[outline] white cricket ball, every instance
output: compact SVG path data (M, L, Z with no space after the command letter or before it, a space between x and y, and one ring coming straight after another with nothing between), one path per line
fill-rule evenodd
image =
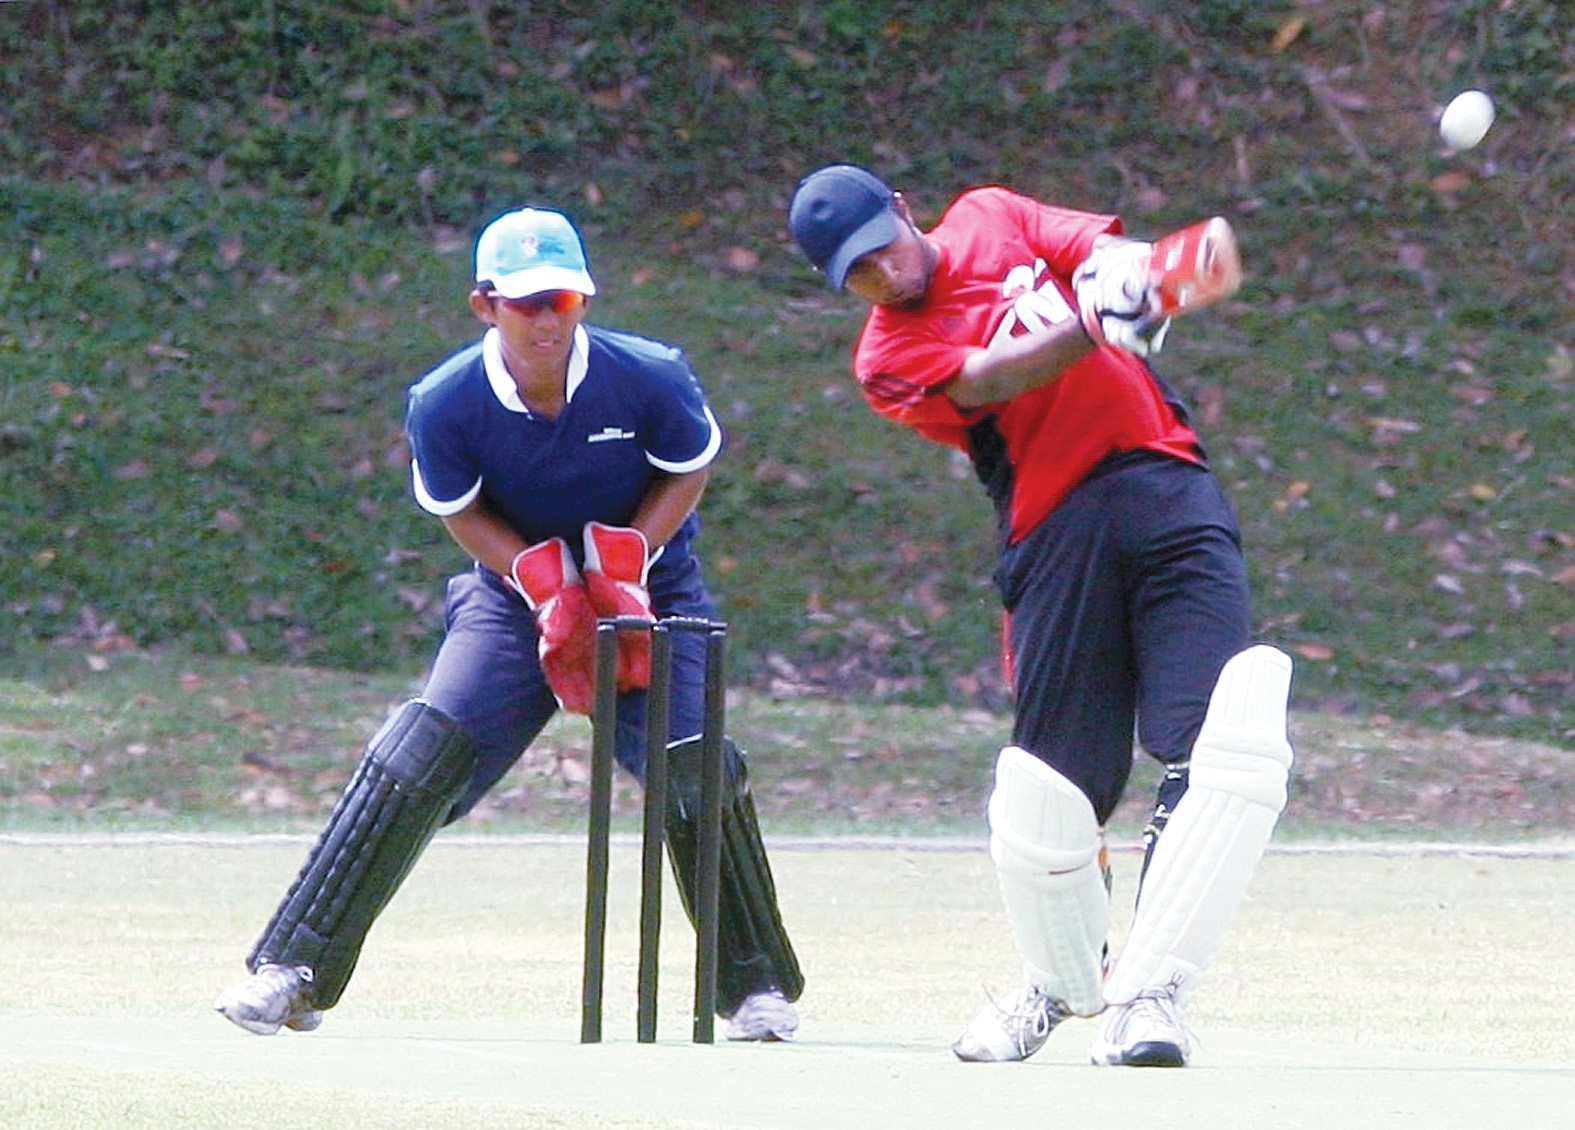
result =
M1445 143L1453 150L1462 151L1471 149L1481 141L1493 123L1495 115L1494 105L1490 96L1479 90L1467 90L1456 96L1445 109L1439 123L1439 131Z

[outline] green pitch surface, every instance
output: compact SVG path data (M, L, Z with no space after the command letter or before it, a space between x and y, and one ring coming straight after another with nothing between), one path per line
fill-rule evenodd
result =
M1566 1003L1575 968L1575 872L1568 859L1467 854L1276 854L1269 858L1190 1014L1200 1045L1187 1071L1098 1070L1085 1062L1093 1022L1069 1021L1034 1060L1018 1065L961 1065L947 1049L986 992L1015 985L1016 968L988 861L979 849L772 842L779 888L808 978L800 1038L790 1045L689 1044L692 939L668 885L659 1043L634 1042L636 850L627 840L615 847L604 1043L577 1043L584 854L575 840L448 837L438 840L374 930L351 988L317 1033L250 1037L209 1012L213 993L243 972L240 960L304 855L306 841L0 838L0 971L8 988L0 1013L0 1126L25 1128L376 1127L718 1128L1139 1127L1435 1128L1561 1125L1575 1105L1575 1038ZM1117 853L1117 943L1132 901L1137 855Z

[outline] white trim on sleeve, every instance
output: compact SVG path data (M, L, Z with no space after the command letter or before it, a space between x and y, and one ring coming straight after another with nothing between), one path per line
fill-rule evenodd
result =
M480 493L482 481L478 478L472 487L456 501L440 501L434 498L425 486L418 462L413 459L411 464L412 472L413 493L419 505L428 512L440 517L451 516L466 508Z
M710 437L704 450L695 458L681 462L669 462L658 459L649 452L645 453L648 462L653 466L668 473L681 474L697 470L712 462L720 450L723 438L722 431L710 408L706 406L704 410L710 429Z

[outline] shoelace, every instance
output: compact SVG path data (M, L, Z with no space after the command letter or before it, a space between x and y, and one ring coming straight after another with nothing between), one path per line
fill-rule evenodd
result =
M1193 1042L1194 1038L1191 1031L1181 1018L1173 998L1168 992L1150 991L1141 994L1132 1001L1132 1019L1143 1017L1163 1028L1175 1030L1185 1042Z
M998 1008L1002 1021L1003 1029L1010 1033L1019 1055L1027 1055L1030 1044L1043 1041L1058 1022L1068 1014L1059 1003L1040 992L1032 990L1021 995L1014 1009Z

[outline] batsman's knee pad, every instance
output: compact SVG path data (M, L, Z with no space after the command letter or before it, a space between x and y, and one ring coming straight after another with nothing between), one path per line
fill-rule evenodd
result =
M1286 804L1288 775L1294 757L1287 735L1288 700L1293 663L1285 653L1264 644L1240 652L1227 663L1218 680L1192 753L1189 789L1198 788L1229 795L1278 814Z
M250 969L265 964L287 964L311 970L313 1006L326 1009L336 1003L353 970L367 931L440 825L473 772L478 748L452 718L421 700L406 702L377 732L298 875L248 959Z
M1288 774L1293 757L1286 730L1292 662L1282 651L1261 644L1239 653L1226 664L1216 685L1192 753L1188 786L1153 847L1128 942L1105 986L1110 1003L1125 1003L1147 989L1169 987L1183 1004L1214 955L1286 803Z
M991 856L996 868L1005 908L1030 979L1077 1014L1094 1016L1102 1007L1102 961L1109 918L1109 894L1102 858L1102 833L1091 802L1079 787L1035 756L1017 746L1002 749L988 806Z
M743 757L732 739L724 739L718 935L718 1010L729 1016L750 993L774 986L789 1000L798 1000L805 984L797 959L781 919L774 882L759 829ZM686 912L694 922L698 880L698 818L701 781L701 741L697 738L677 743L668 749L669 788L665 827L673 870Z

